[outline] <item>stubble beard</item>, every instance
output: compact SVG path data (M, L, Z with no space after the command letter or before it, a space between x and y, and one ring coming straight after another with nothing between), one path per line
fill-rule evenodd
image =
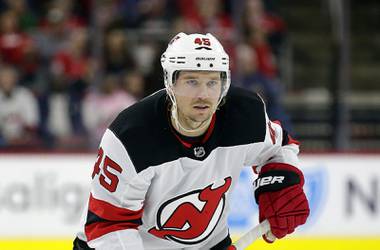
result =
M191 129L196 129L203 125L206 122L210 120L213 114L213 110L214 110L212 106L210 106L210 112L205 116L199 116L195 114L193 115L185 116L183 113L181 114L182 118L182 122L187 127ZM196 126L193 126L194 125Z

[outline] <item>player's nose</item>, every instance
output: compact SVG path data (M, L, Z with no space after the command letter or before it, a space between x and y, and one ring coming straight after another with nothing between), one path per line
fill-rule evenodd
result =
M208 90L207 84L201 83L203 84L200 84L197 90L196 94L196 98L203 99L208 98L210 96L209 93L209 88Z

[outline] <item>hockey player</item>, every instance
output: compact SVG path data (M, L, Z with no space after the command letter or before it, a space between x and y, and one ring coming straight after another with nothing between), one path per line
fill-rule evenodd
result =
M304 178L298 167L298 144L277 124L268 119L263 102L256 94L230 86L229 58L218 40L210 34L188 34L180 33L173 38L161 58L164 73L165 89L157 92L121 112L104 133L92 175L91 191L87 207L82 220L82 227L74 242L74 249L120 250L129 249L229 249L231 244L227 222L228 209L239 204L230 204L230 197L243 167L252 165L259 178L254 183L256 201L259 206L259 220L268 219L272 232L278 239L292 233L297 226L304 224L309 214L308 202L303 190Z

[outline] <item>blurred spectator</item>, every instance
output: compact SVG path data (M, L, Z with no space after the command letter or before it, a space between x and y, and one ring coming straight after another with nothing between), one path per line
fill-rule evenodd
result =
M88 39L87 30L84 28L78 28L70 34L70 37L68 43L68 47L54 55L51 66L51 75L52 91L67 96L68 113L70 122L71 131L75 134L84 134L85 130L83 126L81 108L83 97L88 86L89 60L87 50L87 45Z
M78 28L86 26L86 19L82 16L77 15L75 11L75 4L84 1L62 0L53 0L49 2L49 15L57 14L61 15L60 18L62 19L64 28L69 29L69 30ZM49 18L51 18L50 15Z
M0 146L35 146L38 142L36 135L37 128L39 120L39 116L37 104L37 100L29 90L23 87L18 86L18 77L16 69L10 66L2 65L0 68Z
M61 51L66 48L70 37L70 34L76 30L85 27L85 23L83 19L77 17L70 13L72 3L69 3L73 1L53 1L49 6L47 13L43 20L41 21L39 29L32 34L37 43L40 53L46 64L49 64L52 56L58 52L56 51Z
M19 69L19 77L22 84L32 88L33 86L39 65L39 60L35 43L28 33L24 32L27 28L27 24L34 26L33 20L36 21L32 13L27 8L27 6L24 0L20 0L12 1L8 0L6 2L9 9L2 13L0 22L0 62L2 61L7 64L11 64L15 66Z
M285 24L281 18L271 13L266 12L263 0L246 0L242 18L243 18L243 33L246 39L245 40L256 50L258 70L267 77L273 78L278 77L279 73L277 65L277 60L280 55L281 48L286 29Z
M131 54L131 47L127 43L127 39L124 31L120 29L112 29L106 33L105 41L103 59L104 57L104 68L107 73L118 74L122 73L123 71L133 69L135 65L134 59Z
M69 105L68 96L61 92L53 92L48 95L46 101L47 109L46 113L47 117L46 122L46 129L48 133L52 135L57 145L62 144L61 141L72 136L72 128L69 116ZM52 145L53 147L56 145Z
M94 0L74 0L76 1L71 0L71 9L68 10L69 13L72 13L72 16L74 16L81 22L86 26L88 26L91 21L92 10L93 10L96 3ZM66 1L65 1L63 2L68 2Z
M162 68L160 60L161 60L161 54L157 52L152 60L152 69L146 77L145 94L145 95L149 95L163 88L164 86L164 81L162 72ZM161 44L161 47L158 47L157 51L164 51L166 48L167 44Z
M123 21L124 15L128 15L128 13L133 12L137 15L138 13L137 9L135 8L135 4L132 5L128 12L124 12L125 10L121 6L125 2L130 2L130 0L114 1L116 0L108 0L104 1L96 1L95 8L92 9L93 13L93 24L97 24L95 25L102 30L112 27L114 28L119 27L119 28L123 26ZM136 0L132 0L133 3Z
M38 20L35 14L30 10L28 5L28 1L24 0L6 0L7 7L17 15L18 19L19 26L21 31L28 31L35 28L38 24Z
M175 0L125 0L121 1L109 1L109 3L113 3L112 5L108 4L108 12L112 12L112 17L113 21L108 20L108 23L113 23L118 25L129 29L134 28L147 30L151 33L158 33L162 34L163 30L165 32L171 24L172 20L177 13L176 5L175 4Z
M265 34L261 28L251 31L248 38L250 44L255 51L257 58L256 57L258 71L264 75L269 78L276 78L278 75L276 60L272 51L272 50L267 41Z
M220 40L227 53L230 57L230 67L233 72L235 69L234 59L235 55L234 43L236 42L236 37L233 20L232 21L231 14L227 10L228 1L222 0L211 0L207 1L201 0L179 0L177 3L181 16L176 19L173 29L175 34L179 32L192 33L211 33Z
M21 13L16 11L22 11L18 9L17 1L14 1L14 5L8 4L16 9L12 10L7 10L1 15L0 32L0 61L16 66L20 71L19 76L22 83L27 86L32 87L34 81L36 76L39 65L39 60L35 43L31 37L20 29L19 22Z
M135 68L141 73L145 76L151 73L153 69L156 65L155 66L156 61L155 60L157 56L161 56L158 49L157 48L157 43L152 42L150 39L141 39L136 45L133 49L133 56L135 60L136 65ZM160 62L158 65L159 66L160 66Z
M179 31L187 32L212 33L220 39L230 56L233 75L247 88L255 88L260 87L268 99L272 99L269 109L280 99L281 91L277 89L276 79L278 75L276 61L273 55L277 48L272 38L284 34L285 26L281 19L265 10L262 0L244 0L245 14L243 18L244 33L240 34L232 19L232 0L140 0L108 0L104 1L82 0L51 0L47 1L23 0L0 0L0 62L13 66L18 70L19 85L26 87L38 98L38 134L49 147L84 147L89 134L95 142L115 114L135 101L163 87L162 70L160 63L161 39ZM246 42L253 51L254 56L250 58L255 64L236 67L236 42L241 39ZM254 73L247 73L246 67L255 67Z
M51 70L52 76L59 78L63 78L68 81L69 84L74 81L84 78L87 72L88 60L87 46L88 36L86 28L81 28L75 30L71 32L69 37L67 46L61 50L56 51L52 59Z
M241 44L237 46L237 53L238 67L237 75L235 80L243 87L252 91L258 92L264 99L266 103L266 106L269 117L273 120L280 120L285 128L289 131L291 131L291 126L289 118L284 110L282 105L283 87L280 81L277 79L269 77L259 71L258 70L258 58L256 53L254 49L250 46L246 44Z
M246 0L245 9L244 7L243 23L244 31L246 36L250 36L250 33L254 33L256 31L260 33L260 36L265 37L271 48L271 49L276 56L279 56L281 48L284 38L286 31L286 27L285 23L282 18L277 15L273 12L266 11L265 6L266 1L258 0Z
M102 135L111 122L119 112L136 102L136 99L131 95L120 89L119 76L108 74L100 87L99 92L94 91L88 94L85 99L83 105L83 113L84 123L89 134L89 139L92 146L98 145Z
M25 61L25 59L33 46L33 41L26 33L20 32L18 22L18 18L15 12L11 11L6 11L1 15L0 24L0 55L1 61L8 64L12 64L21 68L23 68Z
M177 3L181 13L183 17L184 27L176 27L182 29L181 31L192 33L196 32L200 33L205 32L209 32L225 40L227 39L231 39L233 34L233 23L230 14L226 13L225 8L226 1L218 0L211 0L207 1L201 0L181 0Z
M120 17L120 19L124 19L126 29L127 28L137 28L140 24L141 19L141 15L139 11L138 10L139 2L142 2L138 0L126 0L124 1L120 1L117 6L121 13L124 13L124 17Z
M138 2L138 11L140 14L140 27L144 29L148 30L152 33L162 34L166 31L168 26L170 27L173 19L176 14L177 10L175 7L175 0L143 0Z
M140 99L144 97L145 93L145 81L143 76L140 72L136 71L131 71L126 73L123 77L123 79L122 86L125 91L133 96L137 99Z

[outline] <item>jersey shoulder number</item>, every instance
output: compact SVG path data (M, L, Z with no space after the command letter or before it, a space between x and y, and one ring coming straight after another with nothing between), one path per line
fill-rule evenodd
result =
M111 169L121 174L123 170L120 165L119 165L114 161L106 155L104 155L104 151L102 147L100 147L98 153L97 160L94 166L94 169L92 175L92 179L93 179L97 176L99 176L99 183L107 190L112 193L116 191L117 186L119 182L119 180L118 176L110 171ZM102 168L102 172L101 174L101 170Z

